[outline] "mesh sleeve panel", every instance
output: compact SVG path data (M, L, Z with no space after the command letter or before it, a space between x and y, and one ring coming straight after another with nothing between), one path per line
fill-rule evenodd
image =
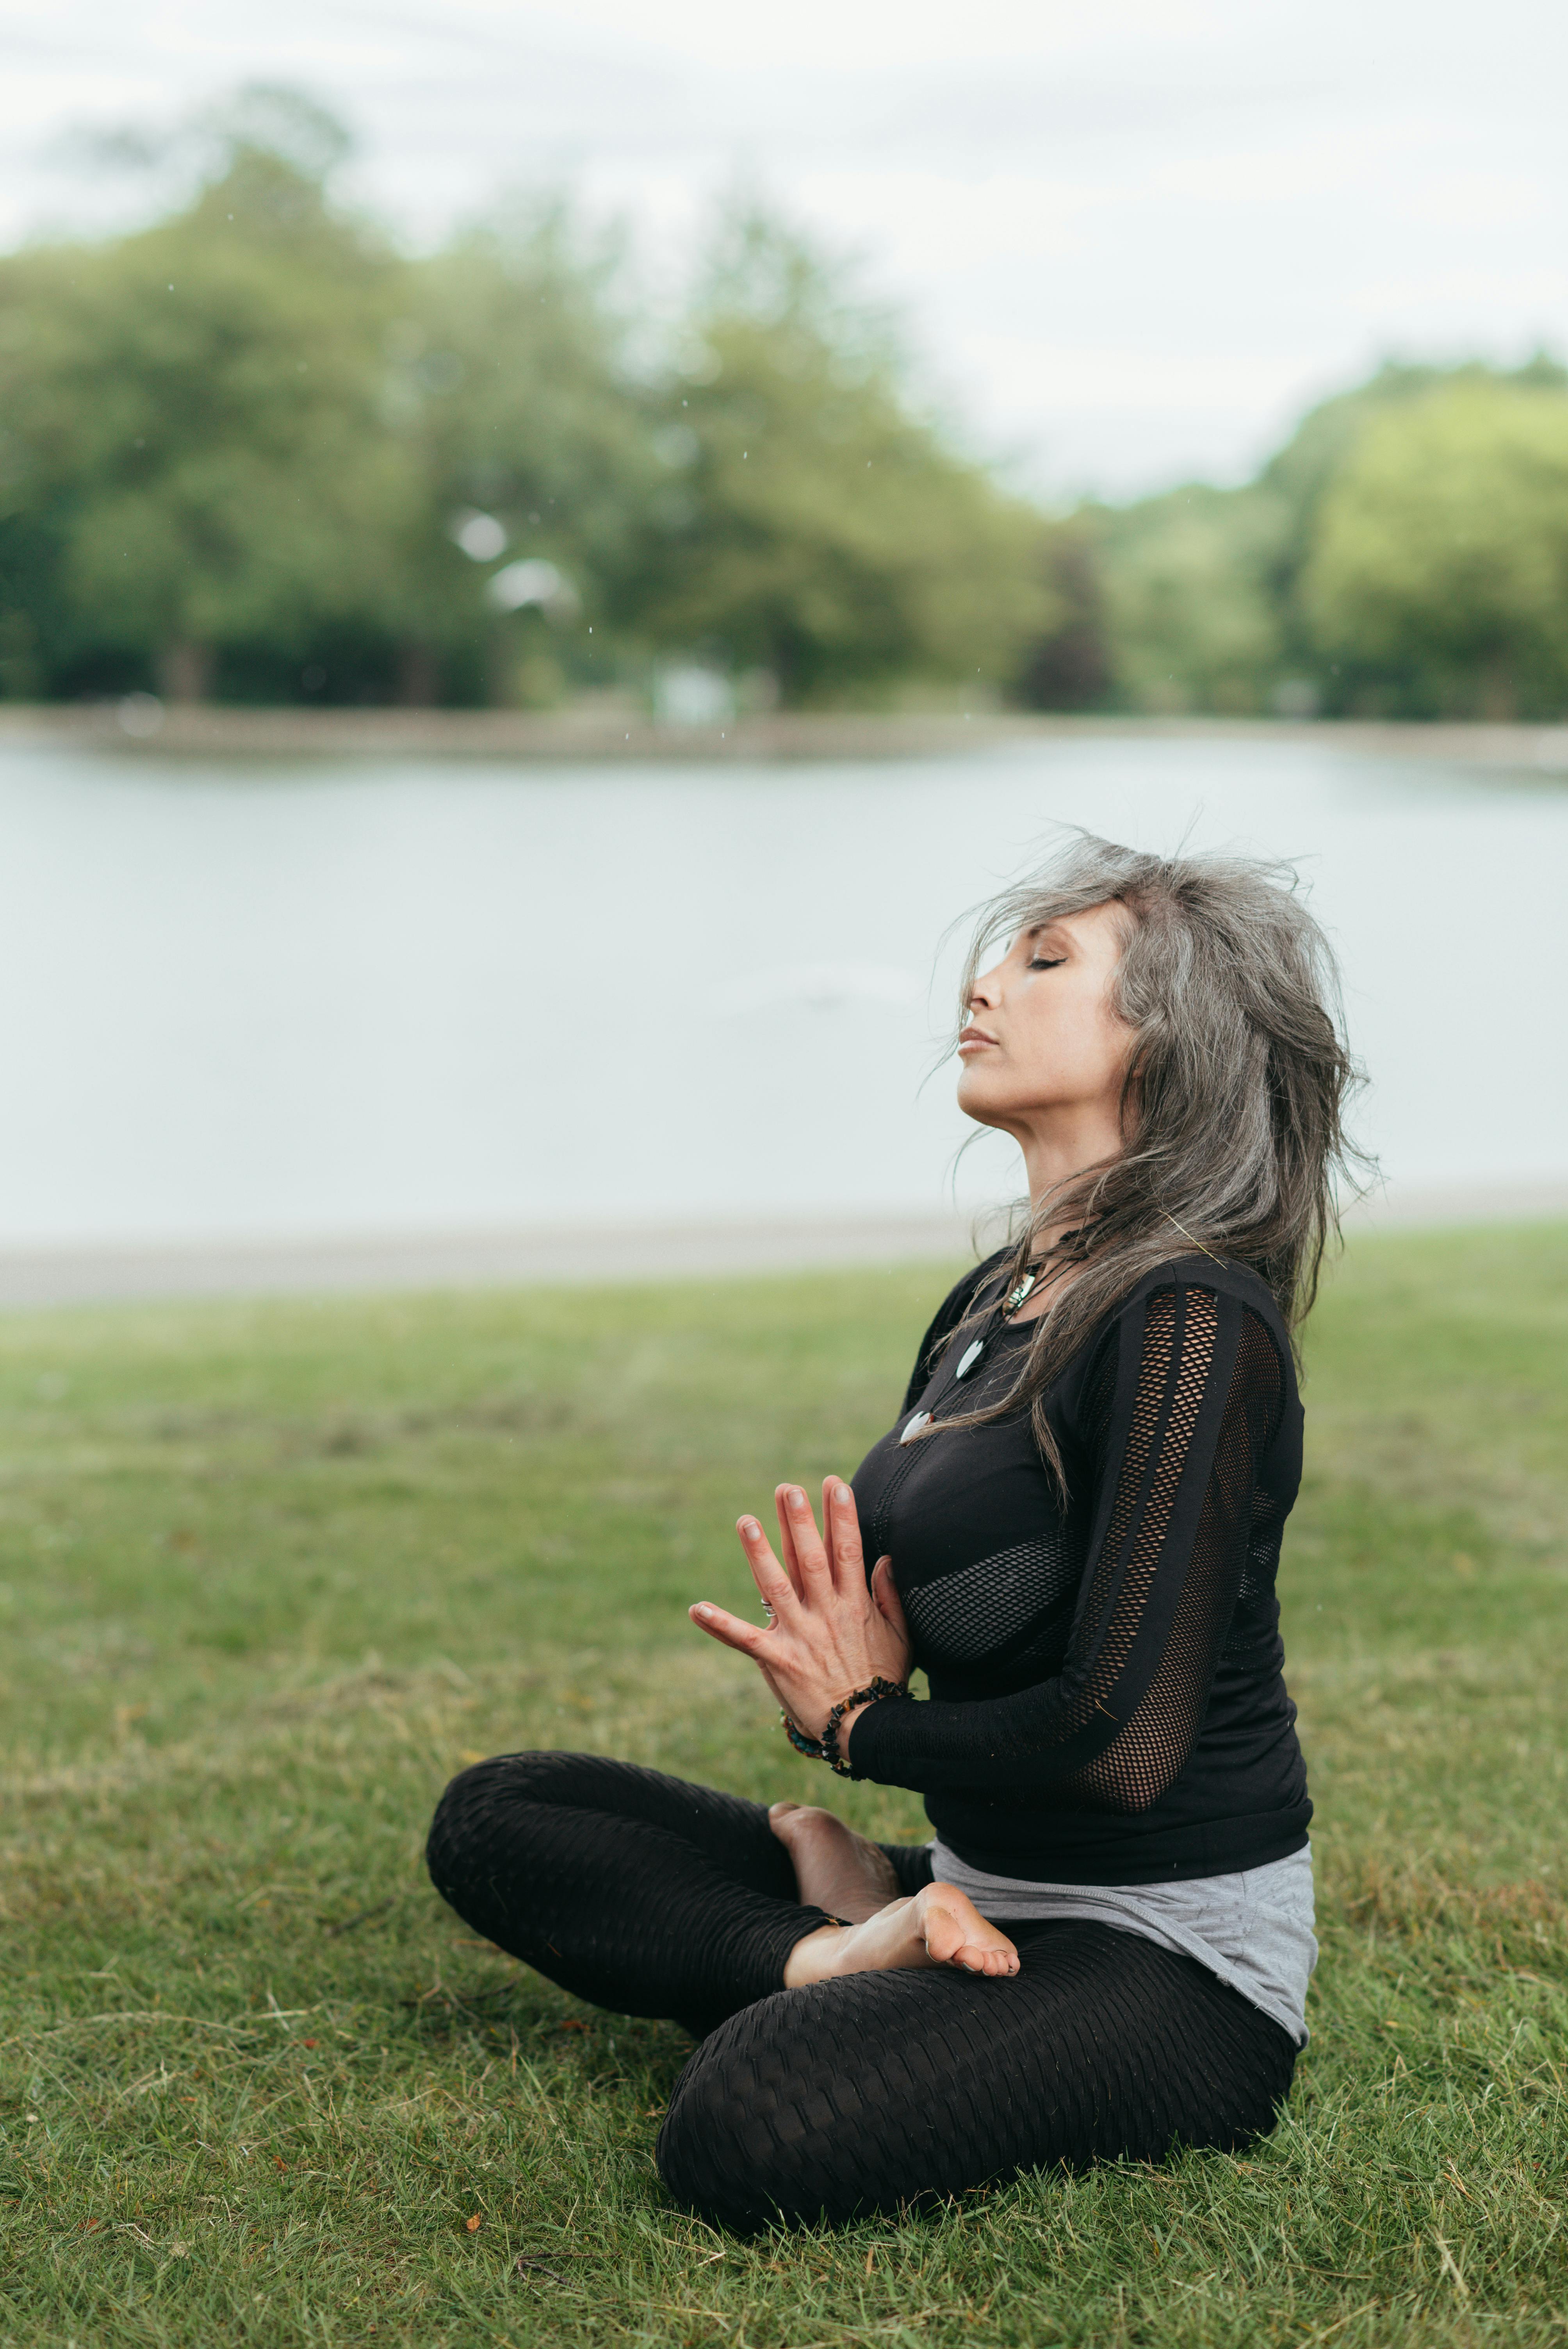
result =
M1087 1381L1082 1417L1094 1484L1094 1534L1063 1669L1057 1677L1007 1697L969 1703L932 1702L871 1707L851 1732L851 1758L858 1774L925 1791L958 1787L994 1791L1056 1787L1095 1807L1128 1813L1147 1809L1178 1775L1193 1746L1245 1568L1256 1463L1279 1423L1284 1392L1281 1363L1268 1329L1239 1301L1189 1281L1159 1289L1124 1314Z
M1277 1420L1284 1390L1273 1340L1255 1316L1244 1312L1225 1393L1224 1406L1184 1578L1148 1685L1121 1728L1091 1763L1065 1781L1068 1789L1109 1809L1132 1813L1150 1806L1181 1773L1195 1742L1244 1573L1251 1528L1254 1464ZM1125 1578L1116 1605L1119 1640L1130 1653L1162 1562L1158 1552L1169 1537L1170 1508L1163 1505L1157 1522L1145 1521L1134 1568ZM1217 1299L1189 1292L1189 1314L1195 1330L1217 1321ZM1196 1361L1189 1355L1178 1381L1178 1416L1186 1424L1188 1374L1196 1372ZM1217 1325L1212 1343L1202 1339L1193 1353L1207 1350L1212 1366L1217 1348Z

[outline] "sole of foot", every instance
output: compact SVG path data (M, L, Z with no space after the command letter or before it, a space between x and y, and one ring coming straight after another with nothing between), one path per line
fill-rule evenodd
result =
M892 1902L861 1923L822 1928L799 1941L789 1954L784 1975L785 1987L800 1987L857 1972L952 1966L975 1975L1005 1980L1020 1971L1016 1949L1003 1932L980 1915L967 1897L953 1886L934 1882L913 1897Z
M770 1829L789 1853L801 1902L857 1923L869 1920L899 1896L899 1884L890 1860L877 1846L854 1833L832 1813L819 1807L781 1801L769 1806Z

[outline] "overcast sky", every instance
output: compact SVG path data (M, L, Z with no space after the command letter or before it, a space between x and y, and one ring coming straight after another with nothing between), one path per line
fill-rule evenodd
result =
M702 0L584 0L552 9L520 0L5 0L0 6L0 236L13 243L47 224L111 224L145 215L150 188L61 167L61 135L78 126L166 120L250 78L294 81L342 112L361 141L353 190L420 242L515 184L564 177L596 208L624 212L660 266L677 267L716 193L744 179L864 259L870 285L905 306L932 381L966 418L978 442L1038 487L1129 493L1188 477L1243 478L1306 404L1387 354L1520 357L1539 343L1568 350L1568 9L1552 0L798 0L770 7Z

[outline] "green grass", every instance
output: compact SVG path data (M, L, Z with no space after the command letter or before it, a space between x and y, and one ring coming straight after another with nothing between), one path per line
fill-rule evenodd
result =
M686 2051L677 2030L586 2010L465 1933L421 1878L421 1834L441 1785L469 1757L531 1742L601 1747L761 1795L808 1789L876 1833L918 1833L913 1797L833 1782L790 1756L745 1667L688 1630L686 1599L746 1595L730 1523L781 1475L848 1467L885 1423L941 1277L926 1269L621 1291L77 1311L0 1321L0 1620L5 1630L5 2015L0 2026L0 2342L61 2344L721 2343L746 2349L851 2344L1536 2344L1568 2335L1564 1643L1568 1630L1568 1229L1358 1241L1319 1309L1310 1347L1308 1482L1286 1547L1290 1666L1315 1784L1322 1944L1309 2048L1282 2127L1251 2155L1030 2178L923 2220L739 2244L671 2208L651 2162L657 2116Z

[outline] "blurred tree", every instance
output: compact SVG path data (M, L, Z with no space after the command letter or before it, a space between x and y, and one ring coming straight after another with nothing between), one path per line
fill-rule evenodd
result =
M692 348L668 398L662 440L666 485L654 505L641 575L631 585L629 607L655 637L671 647L707 648L730 667L769 671L785 702L799 704L880 688L913 674L998 684L1015 675L1023 647L1056 617L1055 601L1037 563L1039 517L947 448L933 427L910 412L898 354L881 319L847 298L833 274L792 233L752 211L727 222L692 328Z
M1027 647L1015 682L1016 697L1028 709L1065 711L1091 709L1104 700L1111 684L1113 651L1109 636L1099 538L1090 517L1082 513L1047 527L1037 558L1056 612L1045 633Z
M1381 469L1424 404L1449 388L1552 394L1568 380L1553 362L1540 357L1509 375L1476 364L1450 369L1389 362L1364 383L1316 405L1253 483L1230 491L1196 484L1119 509L1088 508L1079 518L1097 553L1110 656L1108 702L1140 709L1229 712L1384 711L1418 717L1507 701L1495 658L1483 692L1474 655L1457 664L1451 641L1434 632L1435 613L1391 604L1398 562L1390 541L1424 548L1429 532L1413 521L1420 484L1410 480L1411 509L1397 514L1398 499L1379 491L1378 522L1367 515L1360 556L1351 565L1348 549L1362 496L1363 450L1377 448ZM1469 415L1467 463L1473 473L1497 409L1482 400ZM1549 665L1529 667L1531 708L1547 706ZM1382 569L1372 563L1368 536L1388 538ZM1332 514L1335 554L1315 554ZM1339 602L1354 568L1357 602ZM1505 471L1516 461L1497 450Z
M588 239L560 201L520 204L414 261L331 197L349 141L335 118L295 92L258 86L162 140L128 132L108 142L124 160L195 166L198 192L159 227L103 243L38 246L0 260L0 693L117 691L154 682L181 698L545 701L599 678L645 676L650 652L676 652L747 672L792 703L890 695L913 679L944 679L1044 708L1553 715L1568 707L1568 376L1543 357L1517 371L1392 365L1314 409L1252 484L1228 491L1201 485L1049 522L1006 492L913 404L909 365L887 323L799 237L753 209L728 215L668 366L669 333L624 297L618 247Z
M1268 709L1281 649L1280 620L1269 576L1285 535L1286 517L1281 502L1264 490L1226 491L1193 483L1122 510L1100 509L1092 513L1098 531L1111 656L1109 686L1117 703L1149 711L1245 714Z
M322 182L301 161L251 141L254 117L294 127L301 153L324 165L339 150L320 111L269 93L267 106L242 104L222 171L177 219L106 246L33 249L0 263L0 472L4 499L0 562L6 611L31 629L35 666L56 691L157 679L176 698L204 694L222 657L259 647L291 672L332 639L393 638L407 623L400 553L415 514L418 484L407 453L381 424L382 345L403 267L377 238L329 206Z
M1422 715L1555 716L1568 707L1568 391L1548 380L1499 379L1476 371L1455 376L1415 400L1367 418L1322 498L1301 584L1302 610L1322 655L1338 663L1351 705Z
M590 247L559 200L505 212L409 270L404 312L391 326L387 413L418 463L423 507L417 569L419 641L459 688L501 699L543 700L571 675L580 683L609 668L615 648L604 622L624 601L647 502L663 473L653 442L657 419L626 356L630 331L613 301L620 258L614 246ZM523 605L510 617L496 606L521 561L556 566L562 584L542 605Z

